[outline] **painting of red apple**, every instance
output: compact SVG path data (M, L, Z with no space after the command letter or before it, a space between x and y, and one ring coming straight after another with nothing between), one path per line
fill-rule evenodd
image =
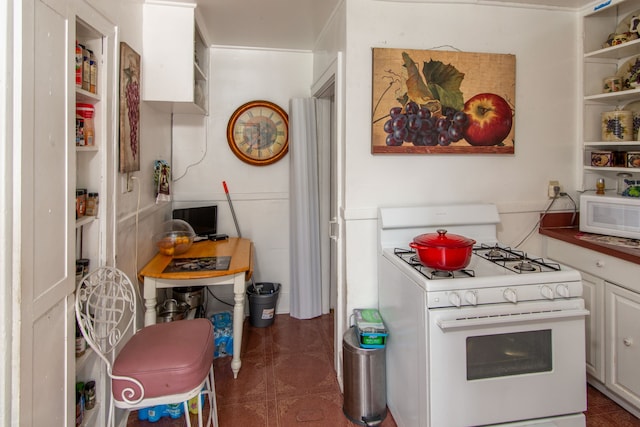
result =
M373 48L372 138L372 153L435 154L439 153L458 154L513 154L515 138L515 56L507 54L469 53L467 52Z

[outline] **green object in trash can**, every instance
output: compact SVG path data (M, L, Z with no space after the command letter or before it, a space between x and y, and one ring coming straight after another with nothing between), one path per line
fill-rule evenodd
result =
M250 324L255 327L267 327L271 325L275 318L275 310L280 287L280 283L263 282L250 285L247 290L250 312Z

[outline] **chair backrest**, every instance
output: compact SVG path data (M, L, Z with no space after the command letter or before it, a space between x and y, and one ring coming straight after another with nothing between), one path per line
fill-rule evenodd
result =
M75 304L76 318L82 333L87 341L88 345L104 360L107 365L109 375L111 375L111 367L118 346L124 337L128 336L127 331L131 327L131 334L135 333L136 293L132 283L125 273L113 267L104 266L92 271L81 280L76 289Z

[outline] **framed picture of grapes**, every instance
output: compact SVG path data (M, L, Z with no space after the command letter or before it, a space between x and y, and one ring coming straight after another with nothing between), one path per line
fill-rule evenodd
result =
M514 154L515 127L515 56L510 54L473 53L454 51L397 49L388 48L373 48L372 118L372 153L444 154Z
M126 173L140 170L139 132L140 102L140 55L124 42L120 42L120 51L119 90L119 172Z

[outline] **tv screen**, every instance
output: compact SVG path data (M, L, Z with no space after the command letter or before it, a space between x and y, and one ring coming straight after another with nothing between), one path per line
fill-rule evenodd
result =
M173 218L183 220L190 224L197 236L205 236L217 233L217 206L213 205L214 206L193 207L189 208L175 209L173 211Z

